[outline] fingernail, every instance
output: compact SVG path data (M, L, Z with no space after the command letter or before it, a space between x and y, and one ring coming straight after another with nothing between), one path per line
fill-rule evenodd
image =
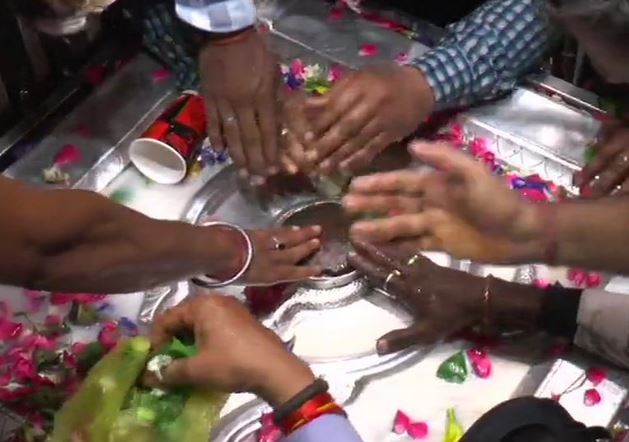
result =
M250 181L252 185L257 187L260 186L265 185L263 184L267 181L266 180L264 177L255 175L251 177Z
M351 250L348 254L348 258L353 258L357 257L357 256L356 252L352 251Z
M318 225L314 225L316 226L313 226L314 231L317 233L321 233L322 231L322 227Z
M304 137L305 141L310 142L312 142L313 141L315 137L313 132L309 131L305 133Z
M296 231L302 230L301 229L301 227L299 226L291 226L291 230Z
M388 343L384 340L378 340L376 346L376 347L378 354L385 354L388 352L389 348Z
M311 245L315 247L319 247L320 245L320 241L317 239L312 239L310 242Z
M291 164L287 166L287 170L289 174L293 175L297 173L298 171L298 167L293 164Z
M238 172L239 176L242 178L248 178L249 176L249 174L247 170L245 169L240 169Z

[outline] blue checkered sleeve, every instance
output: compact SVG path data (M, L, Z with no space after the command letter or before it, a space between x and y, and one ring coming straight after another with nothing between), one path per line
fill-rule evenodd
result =
M253 0L176 0L176 12L181 19L195 27L209 32L222 33L227 33L237 31L253 25L256 20L256 10Z
M434 93L439 108L462 106L483 100L492 98L512 90L517 80L523 75L538 66L547 50L557 41L557 34L545 13L543 0L490 0L464 19L448 27L447 35L435 48L409 63L422 70Z

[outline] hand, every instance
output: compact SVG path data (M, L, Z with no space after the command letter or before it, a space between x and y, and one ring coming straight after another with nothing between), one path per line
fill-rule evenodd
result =
M299 262L311 255L321 246L318 237L321 233L321 227L317 226L304 227L306 228L290 227L271 230L249 231L254 247L254 258L250 269L244 276L243 281L249 285L262 285L301 280L321 274L321 269L310 266L298 266Z
M439 266L423 256L414 254L396 246L377 246L361 241L353 241L356 253L348 258L352 266L367 276L373 286L382 288L389 274L396 269L401 275L392 277L387 286L387 292L414 317L415 321L409 328L389 332L377 341L377 350L380 355L402 350L413 345L429 345L448 338L464 329L481 324L488 326L499 327L504 325L534 327L541 311L542 297L541 290L535 287L512 283L493 278L489 279L477 277L467 273ZM416 256L414 264L408 265L412 256Z
M285 126L282 132L282 147L281 160L284 171L291 175L295 175L300 171L308 171L308 166L306 157L307 151L306 147L307 145L303 139L305 134L311 131L304 111L306 102L306 97L305 93L296 91L286 95L283 101L283 118Z
M426 250L443 250L459 258L473 259L486 262L507 262L533 252L529 239L536 236L539 219L534 207L523 200L500 179L491 175L484 165L445 144L414 143L410 150L417 158L441 171L423 172L408 170L391 172L356 178L352 183L349 193L342 202L348 213L387 214L387 218L356 222L351 229L351 235L375 242L385 242L398 239L414 241L416 247Z
M354 241L356 255L350 255L349 260L352 266L365 275L373 286L382 287L388 275L395 269L402 274L391 279L387 286L387 290L395 301L401 305L413 315L416 323L405 329L392 331L379 339L377 343L378 353L383 354L399 351L412 345L430 345L448 337L468 327L480 323L483 317L483 297L485 280L467 273L439 266L420 255L415 263L410 266L406 264L414 254L406 252L401 248L389 245L374 245L360 241Z
M190 385L205 388L214 388L231 392L248 392L255 393L274 406L282 404L314 381L314 376L306 364L288 351L277 335L263 326L234 298L213 294L193 298L165 312L156 319L151 332L151 340L154 348L161 348L180 332L192 331L200 353L195 357L175 361L164 370L164 382L166 386Z
M278 143L279 131L277 116L279 104L277 97L280 79L278 66L275 58L267 46L263 36L253 30L246 30L247 35L242 39L229 43L209 42L201 49L200 58L201 90L207 102L209 139L215 148L227 147L234 162L241 170L242 175L251 174L260 177L271 175L277 172L279 165Z
M434 104L433 92L421 72L417 68L392 65L390 66L374 67L351 73L339 80L325 96L308 98L306 109L307 115L316 115L313 119L313 132L298 137L303 143L312 143L312 156L307 159L307 166L311 168L318 164L318 173L327 174L338 168L344 171L353 171L368 164L375 156L391 144L411 134L432 111Z
M596 153L594 158L575 178L576 183L581 189L582 195L598 197L612 193L629 192L629 126L616 123L603 128L602 137L594 148Z

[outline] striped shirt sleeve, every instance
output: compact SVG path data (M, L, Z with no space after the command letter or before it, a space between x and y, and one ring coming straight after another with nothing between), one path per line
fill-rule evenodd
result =
M182 20L199 29L210 32L217 33L228 33L237 31L246 28L255 24L256 20L256 8L252 0L176 0L176 11L178 15Z
M439 108L462 106L494 97L511 91L518 79L539 65L543 56L557 39L558 35L545 13L543 0L490 0L466 18L448 27L446 36L434 49L409 63L422 70L435 95Z

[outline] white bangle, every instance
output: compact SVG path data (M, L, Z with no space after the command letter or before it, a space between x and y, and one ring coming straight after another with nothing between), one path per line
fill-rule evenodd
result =
M239 233L245 240L247 251L246 257L242 266L235 275L226 280L220 281L214 278L204 275L196 277L191 280L194 284L211 289L223 287L234 283L242 277L249 269L253 260L254 252L253 243L248 233L240 227L231 223L216 221L213 221L201 224L201 226L208 227L216 226L217 227L226 227Z

